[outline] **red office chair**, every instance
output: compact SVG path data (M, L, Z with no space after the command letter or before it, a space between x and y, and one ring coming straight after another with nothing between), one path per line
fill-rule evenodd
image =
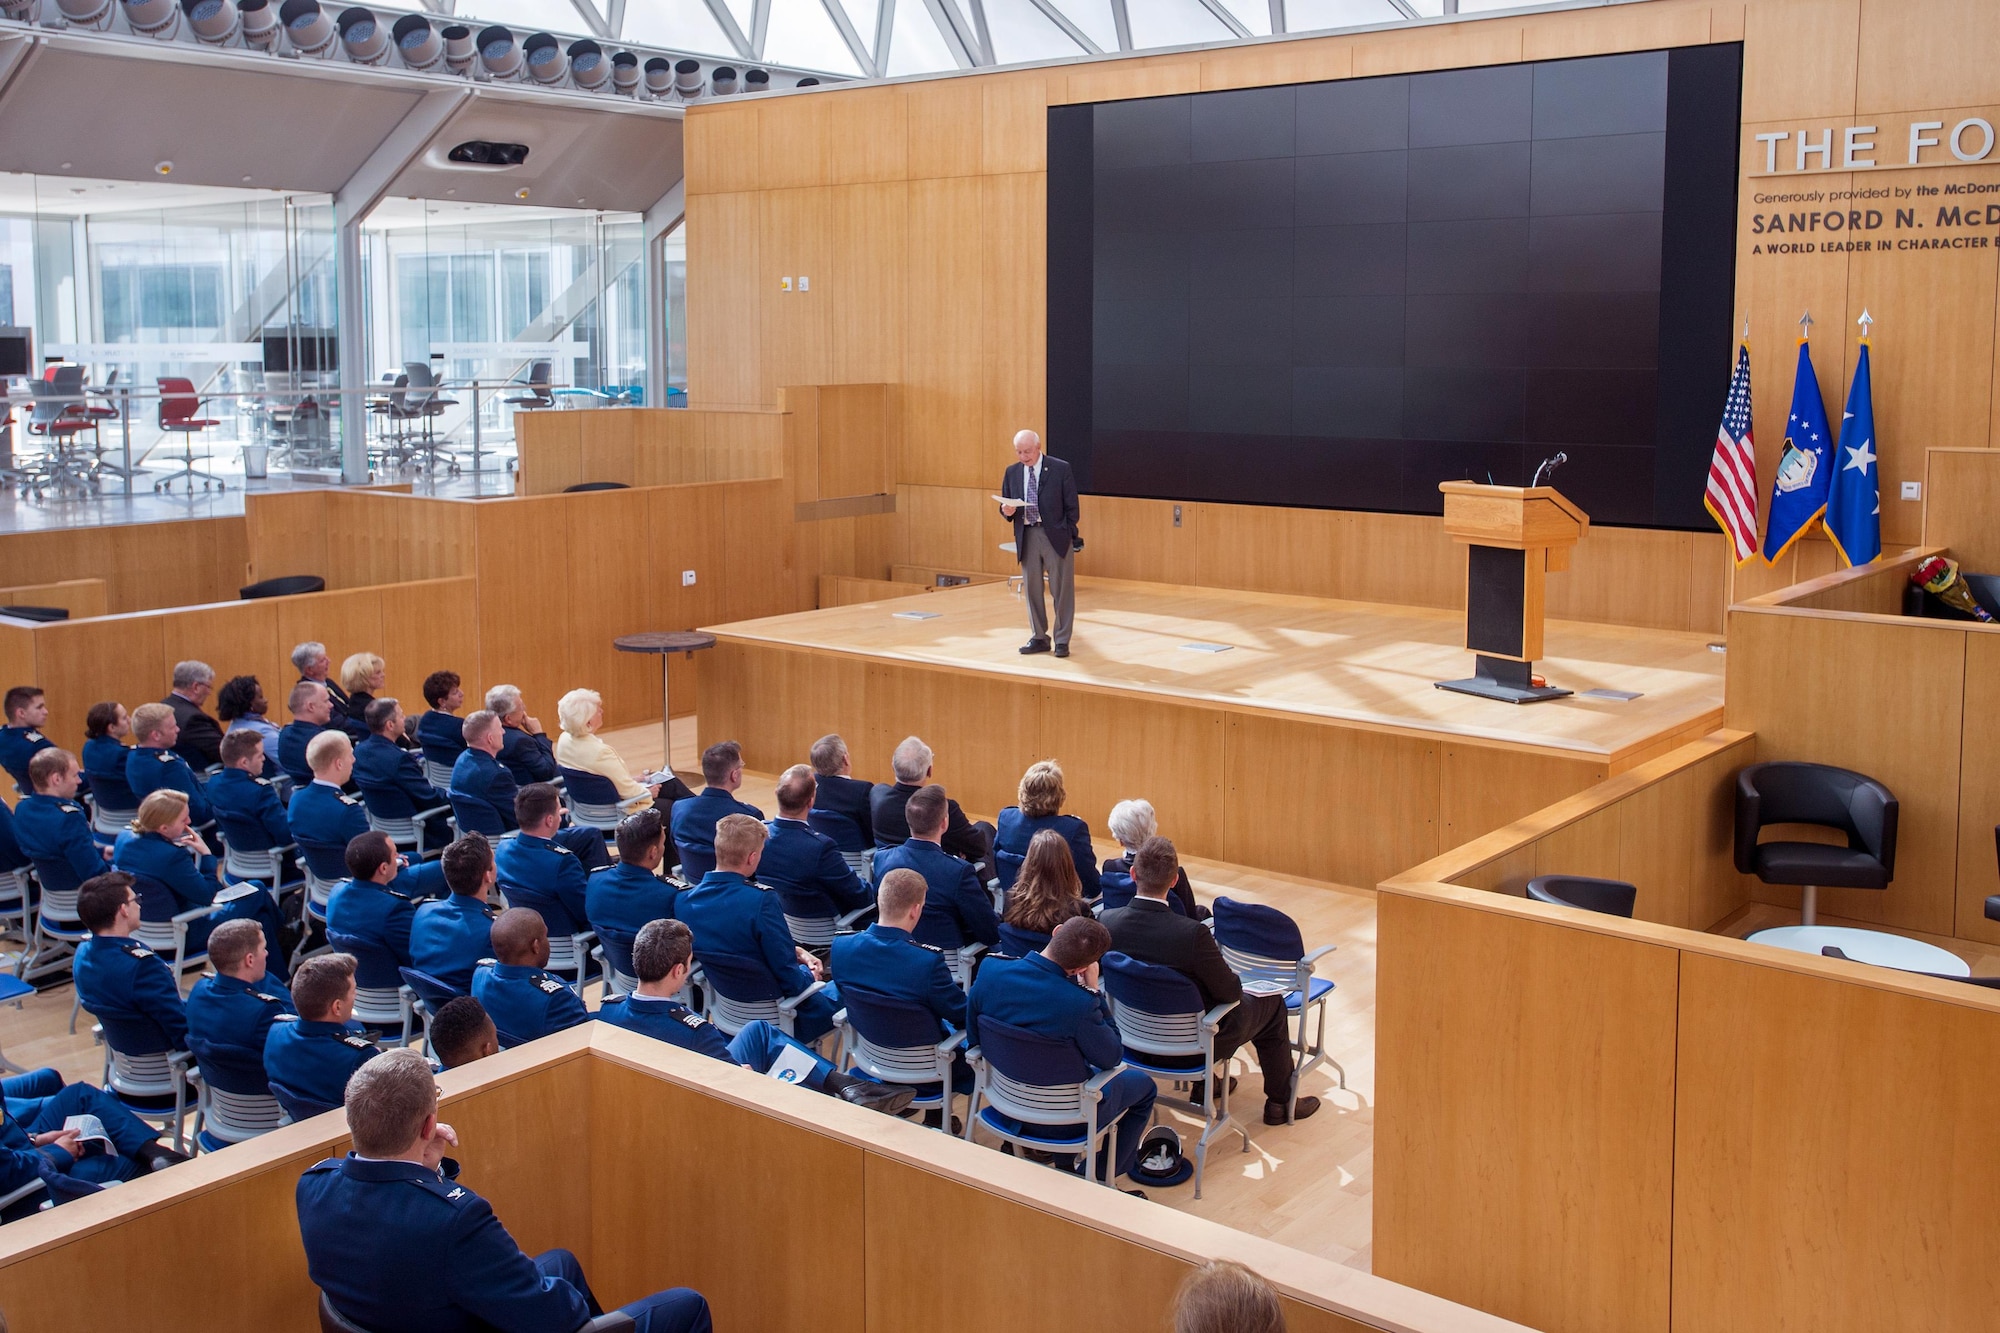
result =
M192 448L192 437L198 432L221 425L220 420L197 417L205 401L198 396L190 380L182 377L160 377L157 382L160 391L158 425L163 432L180 434L184 440L180 469L154 484L156 492L170 490L174 483L185 480L191 495L194 481L199 476L206 491L212 485L219 490L226 490L226 484L211 474L196 468Z

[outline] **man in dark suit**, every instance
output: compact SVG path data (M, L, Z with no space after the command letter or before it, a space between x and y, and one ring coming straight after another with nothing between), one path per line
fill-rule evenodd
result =
M1045 576L1054 602L1053 648L1056 657L1068 657L1074 616L1073 550L1083 547L1077 532L1079 509L1075 479L1067 462L1044 454L1039 435L1024 429L1013 438L1018 462L1008 467L1003 477L1001 514L1013 521L1016 554L1022 568L1032 636L1019 652L1029 654L1050 651L1050 626L1042 595Z
M866 852L874 846L871 810L872 783L852 776L851 759L845 740L839 734L829 734L815 741L810 751L810 762L817 783L813 804L814 827L832 837L842 852Z
M1215 1054L1221 1062L1246 1042L1255 1048L1265 1085L1264 1122L1268 1125L1285 1125L1294 1067L1286 1005L1282 996L1246 994L1206 925L1173 911L1166 899L1180 871L1176 851L1169 840L1153 835L1131 857L1135 895L1128 906L1107 912L1102 922L1111 932L1112 948L1140 962L1172 968L1189 978L1200 990L1205 1008L1236 999L1241 1003L1225 1016L1216 1034ZM1301 1094L1296 1101L1295 1119L1303 1120L1318 1110L1319 1099Z
M213 690L214 672L206 663L191 660L177 663L173 670L171 694L160 701L172 709L180 735L172 747L196 772L220 763L220 749L223 732L217 722L203 711L203 705Z
M898 745L892 756L893 784L875 784L870 795L870 819L876 849L899 847L909 839L912 831L905 812L908 801L921 787L932 781L935 754L920 737L909 736ZM979 870L981 883L992 877L991 855L995 834L992 824L986 821L970 822L955 799L947 801L947 823L940 843L945 851L971 863Z

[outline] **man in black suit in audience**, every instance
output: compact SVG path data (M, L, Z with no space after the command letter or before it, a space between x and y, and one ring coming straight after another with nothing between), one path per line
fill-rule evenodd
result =
M1136 893L1130 905L1106 913L1102 921L1111 931L1113 948L1138 961L1168 967L1188 977L1199 988L1205 1008L1236 999L1241 1003L1225 1016L1216 1034L1215 1055L1221 1062L1246 1042L1255 1048L1265 1087L1264 1123L1268 1125L1285 1125L1294 1067L1286 1004L1283 996L1245 994L1240 979L1229 966L1206 925L1173 911L1166 900L1180 869L1173 843L1156 835L1146 840L1131 860ZM1302 1094L1297 1098L1294 1119L1303 1120L1318 1111L1318 1098Z
M813 804L814 811L836 815L852 823L858 831L858 838L851 836L843 825L837 833L832 827L822 830L833 836L843 852L865 852L874 846L871 807L872 783L852 777L850 753L844 739L839 734L829 734L814 742L808 755L817 784Z
M172 709L180 733L172 748L198 773L221 762L220 749L223 732L218 723L202 709L212 691L215 673L206 663L190 660L177 663L173 671L171 693L161 701Z
M900 846L910 838L910 828L904 811L910 797L930 781L935 758L929 746L918 737L910 736L897 746L891 761L896 781L892 784L875 784L871 793L871 820L876 848L880 849ZM994 837L993 825L985 821L970 822L955 799L947 804L947 821L941 844L945 851L977 866L982 883L992 878L991 855Z

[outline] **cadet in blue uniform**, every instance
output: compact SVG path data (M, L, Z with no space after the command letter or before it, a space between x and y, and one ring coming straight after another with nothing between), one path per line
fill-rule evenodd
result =
M1110 931L1092 917L1075 917L1060 923L1046 949L1021 959L990 958L980 970L969 997L969 1033L977 1046L983 1017L1069 1044L1094 1073L1118 1067L1123 1061L1123 1046L1100 986L1098 961L1110 945ZM1114 1175L1130 1174L1149 1123L1157 1091L1150 1075L1128 1068L1103 1085L1098 1123L1117 1119Z
M85 881L105 871L107 851L92 838L88 815L80 802L75 799L80 773L76 758L60 748L50 747L38 751L28 765L33 794L22 799L14 813L14 834L22 854L33 862L44 891L73 892Z
M810 762L817 782L812 811L814 827L832 837L842 852L866 852L875 846L871 813L872 783L851 776L851 757L844 739L837 734L829 734L816 741L810 749Z
M271 780L261 776L266 762L264 741L258 732L239 728L224 734L221 749L223 769L207 783L207 793L223 840L236 852L260 852L291 844L294 840L284 804Z
M485 698L485 708L501 720L503 727L502 744L496 755L518 785L554 781L558 770L551 738L547 736L538 719L528 714L520 691L516 686L502 684L489 688Z
M141 921L140 904L130 875L112 870L84 882L78 893L78 916L92 937L80 943L73 960L73 975L79 1003L115 1033L119 1049L130 1056L186 1050L187 1018L176 980L166 963L147 947L130 938Z
M910 839L899 846L877 853L875 867L878 882L896 868L914 869L925 878L928 888L924 911L914 933L919 942L956 950L975 942L990 948L999 942L999 923L989 894L972 865L944 851L940 842L948 816L948 799L943 788L933 783L911 795L904 808L911 832Z
M949 1029L966 1029L966 994L958 984L940 948L916 942L911 933L923 912L928 889L921 875L906 867L891 871L878 885L878 921L863 932L836 937L831 952L832 975L840 984L856 986L928 1008L940 1021L939 1037Z
M338 879L345 869L341 859L349 841L370 829L361 801L342 790L352 773L353 753L346 735L337 729L326 729L313 739L307 753L312 779L294 789L287 812L289 825L303 855L320 879Z
M164 789L179 791L188 797L192 822L199 827L212 823L212 813L202 783L182 757L171 749L178 737L178 727L171 708L163 704L145 704L133 711L132 728L135 745L128 754L126 764L126 782L132 793L141 803L152 791Z
M138 802L126 783L125 774L128 751L122 740L130 731L130 719L124 707L112 700L93 704L86 715L86 738L80 756L90 792L101 809L116 811L136 810Z
M189 1159L158 1143L159 1131L146 1124L112 1094L86 1083L67 1084L58 1071L47 1067L0 1081L0 1102L0 1197L38 1178L51 1184L50 1194L59 1203L92 1191L89 1187L127 1179ZM109 1152L100 1144L84 1145L75 1131L64 1130L65 1120L74 1115L93 1115L103 1123L112 1146ZM83 1182L83 1188L65 1190L60 1182Z
M657 809L645 809L623 818L616 832L619 860L615 865L593 872L588 878L585 903L589 926L602 937L607 928L623 937L628 947L641 929L651 921L672 918L678 890L655 872L665 858L665 819Z
M357 992L354 956L330 952L307 959L294 974L291 987L297 1019L282 1016L271 1024L264 1047L265 1071L276 1092L281 1084L285 1095L325 1106L340 1106L348 1078L379 1050L352 1015Z
M677 896L676 917L686 923L700 943L701 956L724 954L763 963L773 983L786 995L796 995L827 975L824 962L796 946L784 922L782 903L777 894L753 884L766 834L763 824L747 815L726 815L716 828L717 869L708 872L694 888ZM808 997L797 1009L793 1033L802 1041L813 1042L830 1029L838 1004L837 990L830 986Z
M28 764L36 752L55 744L39 730L47 723L48 709L43 691L34 686L15 686L7 690L0 711L4 711L5 725L0 728L0 764L14 779L17 789L24 793L32 790Z
M219 913L187 923L185 947L190 954L202 952L211 929L228 919L253 919L262 923L272 955L280 956L282 920L272 896L253 884L225 891L217 873L217 862L204 839L191 828L187 797L178 791L163 788L144 797L132 826L118 835L111 860L116 869L156 882L167 891L167 898L141 893L148 921L166 921L178 913L215 903L221 894L227 900Z
M787 1050L811 1064L796 1080L805 1086L890 1115L902 1112L914 1097L914 1088L879 1083L838 1072L834 1066L766 1021L751 1021L732 1039L674 998L686 989L691 968L694 937L682 921L660 920L649 923L640 931L632 953L639 985L634 994L605 1000L596 1016L599 1020L765 1074Z
M500 1048L497 1028L478 1001L465 994L446 1001L430 1017L424 1033L436 1060L446 1069L452 1069L499 1052Z
M745 815L760 821L765 817L758 808L737 800L733 794L741 785L743 768L740 745L727 740L707 748L701 758L705 789L693 797L675 802L671 812L671 833L688 875L704 874L715 865L714 832L720 820L730 815Z
M335 888L329 897L326 911L328 936L338 933L388 952L399 967L416 966L411 950L411 933L417 904L407 893L399 891L393 884L402 866L402 858L388 835L372 831L357 836L346 847L345 858L350 877Z
M209 958L213 973L202 976L190 990L185 1006L190 1043L232 1047L260 1058L271 1028L281 1015L297 1016L290 990L268 972L268 952L261 933L247 928L246 923L224 923L209 939Z
M448 796L434 787L426 777L418 754L403 746L405 716L397 699L385 697L372 700L363 711L369 734L354 751L354 775L366 800L381 818L409 818L422 811L449 806ZM436 815L427 820L424 831L427 844L441 848L452 836L445 815Z
M787 912L796 917L820 919L839 917L874 903L874 893L849 867L834 839L811 828L808 821L816 787L814 776L806 765L794 765L782 775L776 790L780 815L767 824L769 834L759 866L759 881L778 891Z
M292 780L295 788L302 788L314 779L306 751L313 740L327 729L334 712L333 702L325 685L309 680L303 680L294 686L288 699L288 710L294 719L280 730L277 759L279 765Z
M463 720L455 715L465 700L460 676L456 672L438 671L427 676L422 685L422 692L429 709L416 720L415 733L426 761L450 768L464 749Z
M550 934L572 935L588 928L586 897L588 871L576 855L554 840L561 816L560 795L552 785L536 782L519 790L515 802L518 836L495 847L499 883L510 905L529 908L540 914Z
M29 856L21 848L16 837L13 814L11 810L0 816L0 873L25 868L32 864ZM4 808L4 802L0 802L0 808Z
M541 916L529 908L515 907L501 913L492 926L491 941L496 961L484 961L473 971L472 996L480 1002L494 1022L504 1048L519 1045L588 1021L589 1015L579 994L561 979L544 970L549 958L548 932Z
M1101 894L1098 864L1087 823L1076 816L1060 813L1065 794L1061 769L1053 760L1042 760L1030 766L1017 785L1017 805L1003 809L998 816L994 856L1002 889L1010 889L1035 834L1047 828L1058 833L1069 845L1085 903L1096 900Z
M572 1333L601 1312L575 1258L566 1250L550 1250L532 1259L522 1252L483 1198L455 1182L457 1164L444 1154L459 1146L456 1134L436 1118L435 1079L428 1062L414 1050L397 1050L378 1057L351 1081L345 1108L354 1150L347 1158L324 1160L303 1173L295 1199L310 1279L344 1316L375 1333L467 1333L480 1328L512 1333ZM692 1290L674 1287L623 1307L639 1333L710 1333L711 1321L706 1301Z
M478 962L492 956L490 937L494 913L488 902L496 886L495 864L490 844L478 833L466 833L446 849L441 859L442 874L452 893L442 901L420 903L416 910L409 937L413 966L462 994L469 993L473 972Z

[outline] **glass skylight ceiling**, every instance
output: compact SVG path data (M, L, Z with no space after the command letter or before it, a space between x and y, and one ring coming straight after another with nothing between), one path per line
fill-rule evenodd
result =
M1444 15L1521 6L1522 0L1170 0L424 0L431 11L496 22L527 31L540 28L736 60L818 70L852 78L886 77L1228 40Z

